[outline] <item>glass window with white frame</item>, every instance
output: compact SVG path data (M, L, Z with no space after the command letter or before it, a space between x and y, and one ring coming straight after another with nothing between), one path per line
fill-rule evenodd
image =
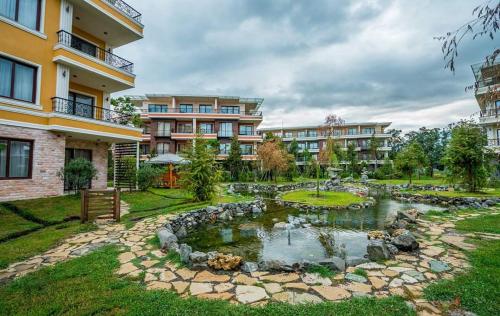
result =
M298 138L302 138L306 137L306 132L304 131L299 131L298 134Z
M161 142L156 144L156 148L157 154L165 154L169 153L170 145L170 144L165 142Z
M229 122L221 122L219 126L219 131L218 135L221 137L232 137L233 135L233 123Z
M193 127L192 123L179 123L177 126L177 133L193 133Z
M358 130L357 128L349 128L348 131L348 135L356 135Z
M239 128L239 135L253 135L253 126L251 125L240 125Z
M214 132L213 123L200 123L199 128L199 132L203 134L212 134Z
M40 30L41 10L41 0L0 0L0 16L2 16L18 23L30 29L38 31Z
M6 179L27 178L31 177L32 161L32 152L33 142L31 141L14 139L0 138L0 179Z
M317 131L315 130L309 130L308 133L308 137L317 137Z
M157 136L170 136L171 134L171 123L169 122L158 122L157 127Z
M316 142L311 142L309 143L308 144L308 148L311 149L318 149L318 143Z
M148 112L155 113L167 113L168 111L168 105L164 104L148 104Z
M37 68L11 59L0 56L0 96L27 102L35 103L36 97L36 84Z
M362 130L362 134L371 134L369 135L375 134L375 128L363 128Z
M193 113L193 105L191 104L180 104L179 109L180 109L180 113Z
M304 143L297 143L299 149L302 150L306 149L306 144Z
M253 153L253 145L249 144L241 144L240 146L240 150L242 155L252 155Z
M219 146L219 153L223 155L225 155L229 154L230 150L230 145L232 144L228 143L221 143Z
M213 112L212 107L212 105L210 104L200 104L199 107L199 113L211 113Z
M285 132L285 136L283 137L288 138L292 138L293 136L292 132Z
M221 106L221 113L228 114L240 114L240 107L238 106Z

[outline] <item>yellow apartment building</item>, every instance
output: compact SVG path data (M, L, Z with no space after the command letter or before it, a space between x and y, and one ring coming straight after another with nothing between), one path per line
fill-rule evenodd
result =
M125 118L112 111L110 104L110 94L134 87L135 76L133 63L113 53L113 49L143 38L143 28L140 13L121 0L0 0L0 201L33 198L64 194L65 184L58 176L58 172L72 159L79 157L90 159L98 171L97 179L92 180L91 187L99 189L106 188L107 178L107 153L111 144L141 141L142 131L128 124Z

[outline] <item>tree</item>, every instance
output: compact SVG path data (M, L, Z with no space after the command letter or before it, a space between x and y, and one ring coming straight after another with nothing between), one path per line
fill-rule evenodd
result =
M335 114L330 114L325 117L324 126L324 128L326 131L328 135L333 136L334 134L334 130L339 127L344 125L346 121L339 116Z
M227 166L230 173L232 181L237 181L242 170L243 162L241 153L240 146L237 135L234 135L231 140L230 149L228 157L226 161Z
M395 165L396 169L409 177L409 183L412 184L412 177L415 172L420 168L424 167L427 163L425 154L420 144L414 141L405 146L396 156Z
M119 124L126 125L132 124L134 126L139 128L143 126L143 122L138 113L136 113L136 108L132 103L129 97L121 97L117 98L111 98L111 104L113 107L114 112L118 115L115 119L117 120Z
M468 191L475 192L485 185L487 179L489 167L488 162L492 153L485 147L487 144L487 138L484 132L478 125L471 121L461 121L452 130L451 135L451 139L445 153L443 161L446 168L449 180L460 183L466 186Z
M489 0L474 8L472 12L474 18L454 31L445 33L445 35L436 37L434 38L444 43L441 48L445 62L445 69L450 69L450 71L455 72L455 58L458 57L458 46L467 35L472 36L473 41L474 40L479 37L487 36L494 40L495 33L500 27L500 2L497 0ZM493 62L500 53L500 49L496 48L487 58L487 61Z
M261 162L263 171L264 171L270 180L273 180L273 175L276 182L279 173L288 170L288 154L278 143L275 139L274 141L266 141L258 148L257 153Z
M447 135L442 133L440 128L436 128L429 129L425 127L421 127L418 131L412 131L406 135L409 142L418 142L421 146L424 152L427 157L427 170L429 175L433 177L434 173L434 169L440 166L444 152L444 147L447 142L440 137Z
M346 161L348 164L349 169L348 169L351 175L351 177L354 177L358 172L358 159L356 151L356 147L353 143L349 143L347 147L346 157Z
M137 172L137 181L139 190L145 191L152 187L156 186L160 183L162 175L165 173L165 168L156 167L148 163L144 163Z
M120 164L123 168L123 176L122 174L123 179L122 180L126 181L129 185L129 191L130 191L134 190L137 182L137 166L136 162L137 162L136 158L131 156L127 156L120 159Z
M293 181L293 178L297 176L298 172L298 170L296 162L298 160L299 154L299 147L298 143L295 138L290 142L290 143L288 147L289 161L289 165L287 173L287 177L289 181Z
M77 158L72 160L57 173L60 179L67 183L68 187L76 194L82 189L88 187L92 179L97 179L97 170L92 163L92 162L84 158Z
M388 144L390 148L391 146L391 150L389 153L389 157L394 160L396 156L399 151L404 147L405 143L405 139L401 136L402 130L390 129L386 131L386 133L391 135L391 136L388 140Z
M375 170L377 169L378 165L378 151L382 144L382 140L376 137L375 136L375 132L371 137L369 143L369 150L372 156L375 160Z
M339 145L329 136L327 139L324 147L320 149L319 156L319 161L322 165L326 165L332 167L338 167L339 163L339 159L340 160L338 155L339 151L338 149Z
M187 163L180 165L179 180L180 185L193 195L194 199L197 201L207 201L212 199L217 191L217 186L222 177L221 172L216 161L216 149L212 148L208 143L207 140L202 138L201 135L196 135L194 142L191 146L187 146L186 150L181 154Z

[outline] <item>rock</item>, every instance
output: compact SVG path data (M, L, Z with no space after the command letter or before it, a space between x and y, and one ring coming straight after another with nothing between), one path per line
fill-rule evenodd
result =
M387 247L391 255L393 256L397 254L398 254L399 251L397 247L392 244L388 243L390 244L386 244Z
M409 223L416 223L416 219L418 215L418 210L416 209L409 209L411 210L403 211L398 211L397 214L397 219L400 220L404 220L408 222Z
M206 293L198 295L197 297L201 299L214 300L230 300L234 295L234 294L226 292L221 292L223 293Z
M372 286L370 285L365 284L357 282L354 282L347 285L347 289L351 291L351 292L366 293L371 293Z
M369 239L382 239L382 241L385 237L385 235L384 231L376 230L375 230L367 233L368 240Z
M362 283L366 283L367 281L368 280L364 277L356 274L350 273L346 273L344 277L345 279L350 281Z
M257 214L262 212L262 209L261 208L254 205L253 207L252 205L252 212L253 214Z
M419 245L412 233L408 231L405 231L405 232L398 236L392 239L392 244L396 246L399 250L406 251L412 251L418 249Z
M267 271L278 271L283 270L285 269L287 265L284 261L276 260L266 260L268 261L263 261L259 262L258 266L260 270Z
M259 287L255 286L239 285L236 288L236 298L240 303L247 304L256 302L265 299L269 298L269 297L264 289L264 288Z
M217 282L224 283L229 281L230 280L230 276L228 275L224 275L214 274L208 271L201 271L203 272L199 272L193 280L193 282Z
M207 254L203 252L197 251L195 251L189 255L190 261L196 264L197 263L203 263L207 261Z
M430 260L429 263L431 271L438 273L439 273L451 270L451 269L448 264L441 261L435 260Z
M258 270L258 266L257 263L253 262L246 262L242 265L241 270L248 273L254 272Z
M156 234L156 235L160 241L160 248L165 249L170 249L172 245L173 244L177 244L177 236L175 236L172 232L165 228L159 230Z
M263 285L266 291L270 294L272 294L280 292L283 290L280 284L278 283L263 283Z
M392 288L401 287L404 283L404 281L403 280L399 278L397 278L393 279L389 284L389 287Z
M176 232L175 234L177 238L182 238L187 236L187 231L185 227L186 226L181 226Z
M219 293L226 292L234 288L236 286L230 283L221 283L214 286L214 290Z
M382 279L378 277L369 277L369 280L373 287L378 290L382 289L388 283Z
M250 285L254 285L259 282L257 278L250 277L245 274L240 274L235 277L234 277L232 282L236 284Z
M339 257L333 257L325 259L324 259L318 262L318 264L324 266L328 267L334 271L341 271L341 272L345 271L346 267L346 261L343 259Z
M324 298L327 300L334 301L349 298L351 295L347 290L339 287L325 286L313 286L312 289L322 296Z
M328 278L321 277L319 274L315 273L305 273L302 277L303 282L310 285L319 285L317 284L326 285L332 285L332 281Z
M366 258L354 256L347 256L345 260L347 266L351 267L356 266L363 263L369 262L370 261Z
M444 250L446 249L439 247L433 246L429 246L429 247L422 249L421 248L421 253L422 253L429 257L435 257L439 256L446 251Z
M380 240L376 239L377 240L370 240L368 245L367 246L368 259L372 261L377 261L389 259L391 256L391 254L384 240Z
M238 256L226 255L222 254L218 254L212 259L208 260L208 265L213 268L217 270L234 270L240 266L242 261L242 257Z
M176 271L175 271L183 280L187 280L191 279L195 276L197 272L186 268L183 268Z
M208 283L202 283L192 282L190 285L189 290L191 295L197 295L201 294L208 293L212 292L212 284Z
M179 252L181 261L184 263L189 263L190 261L190 256L192 252L192 247L186 244L181 244L179 248Z
M299 275L296 273L284 273L280 274L276 274L266 275L260 277L261 280L269 281L279 283L286 283L295 281L299 279Z
M386 267L385 265L379 264L375 262L367 262L369 263L364 263L356 266L356 268L364 269L366 270L370 270L385 269Z
M413 270L409 271L407 271L403 273L403 275L407 275L419 281L425 281L426 279L423 274L423 273Z

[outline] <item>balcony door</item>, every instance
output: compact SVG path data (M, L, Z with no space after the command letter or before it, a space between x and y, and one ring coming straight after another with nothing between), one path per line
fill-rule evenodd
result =
M70 91L68 95L69 103L68 101L67 113L73 115L89 118L94 118L94 108L95 98L90 96L85 95Z

